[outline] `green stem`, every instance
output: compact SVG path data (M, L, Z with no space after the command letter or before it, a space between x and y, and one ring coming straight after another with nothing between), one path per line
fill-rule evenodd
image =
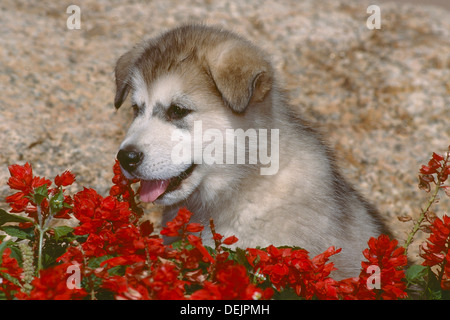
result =
M436 200L440 187L440 183L438 182L431 197L429 199L427 205L425 209L421 211L419 218L414 225L412 230L407 239L404 245L405 250L405 254L407 254L407 251L409 246L413 240L416 234L420 228L422 223L430 209L432 205Z
M43 269L42 261L43 259L43 254L42 254L44 242L44 235L48 228L49 223L52 217L51 214L44 222L40 205L37 206L37 211L39 223L37 227L37 228L39 232L38 251L38 260L37 271L37 275L39 275L40 270Z
M38 251L38 258L37 271L36 269L37 275L39 275L39 273L42 268L42 259L43 239L43 233L44 235L43 228L43 219L40 205L37 205L37 209L38 221L37 229L39 232Z
M37 271L38 275L40 271L43 267L42 264L42 256L43 242L43 238L45 231L42 230L40 226L38 228L39 232L39 236L38 251L38 264Z
M444 171L448 162L450 158L450 152L448 152L441 167L441 171L438 172L434 190L431 197L429 199L427 205L425 209L421 211L419 218L416 222L403 247L405 248L405 256L409 246L413 240L416 234L420 228L422 223L434 202L435 202L439 191L442 185L441 179L441 175Z

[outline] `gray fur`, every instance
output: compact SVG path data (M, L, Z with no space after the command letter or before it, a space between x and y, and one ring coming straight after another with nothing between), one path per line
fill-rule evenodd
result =
M214 128L223 131L228 128L259 128L279 130L279 171L274 175L260 175L261 164L235 164L197 165L191 175L183 180L179 188L162 196L155 202L165 205L163 224L173 218L180 207L185 206L195 214L193 220L208 226L212 217L218 232L226 236L234 235L240 240L236 245L242 248L273 245L287 245L303 247L313 256L322 252L332 245L343 249L333 260L339 270L334 274L337 278L358 276L361 267L362 253L370 237L388 232L375 209L343 179L338 169L332 152L323 141L321 136L290 107L278 85L267 55L251 43L232 33L213 27L187 25L170 31L148 41L143 42L119 59L116 68L117 91L115 101L117 109L129 94L146 109L136 117L121 147L139 146L145 157L137 170L127 176L144 180L168 179L187 169L187 165L175 165L170 162L170 153L172 149L171 134L177 125L161 116L162 105L166 107L175 100L180 99L193 111L183 119L182 131L192 130L194 121L202 121L203 129ZM205 244L214 245L208 230L201 233ZM152 110L158 108L156 117Z

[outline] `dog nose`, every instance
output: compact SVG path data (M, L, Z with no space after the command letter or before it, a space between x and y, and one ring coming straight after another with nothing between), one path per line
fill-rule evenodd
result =
M127 149L122 149L118 151L117 157L122 167L129 172L131 172L135 170L142 160L143 156L143 153L133 148L125 148Z

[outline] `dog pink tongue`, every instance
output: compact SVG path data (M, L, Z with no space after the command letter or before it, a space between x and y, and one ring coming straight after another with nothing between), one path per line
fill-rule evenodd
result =
M168 180L151 180L147 181L141 180L140 200L144 202L154 202L160 195L164 193L168 186L170 181Z

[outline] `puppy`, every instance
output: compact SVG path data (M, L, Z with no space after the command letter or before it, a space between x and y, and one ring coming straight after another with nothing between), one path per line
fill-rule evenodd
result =
M218 28L201 25L183 25L139 44L119 58L115 70L116 84L115 107L119 108L129 94L134 115L134 119L117 155L126 177L141 180L140 197L142 201L164 205L163 224L173 219L180 207L186 207L194 214L192 220L208 226L210 218L214 220L217 232L225 236L235 235L239 240L236 245L242 248L273 245L299 246L309 251L312 256L321 253L332 245L343 249L333 259L338 269L334 276L338 278L358 276L361 267L362 251L370 237L388 232L375 209L358 194L340 174L330 149L324 144L320 135L305 121L295 113L278 86L274 70L266 54L250 42L235 34ZM201 235L205 244L213 246L211 232L206 228ZM174 239L166 238L168 243Z

